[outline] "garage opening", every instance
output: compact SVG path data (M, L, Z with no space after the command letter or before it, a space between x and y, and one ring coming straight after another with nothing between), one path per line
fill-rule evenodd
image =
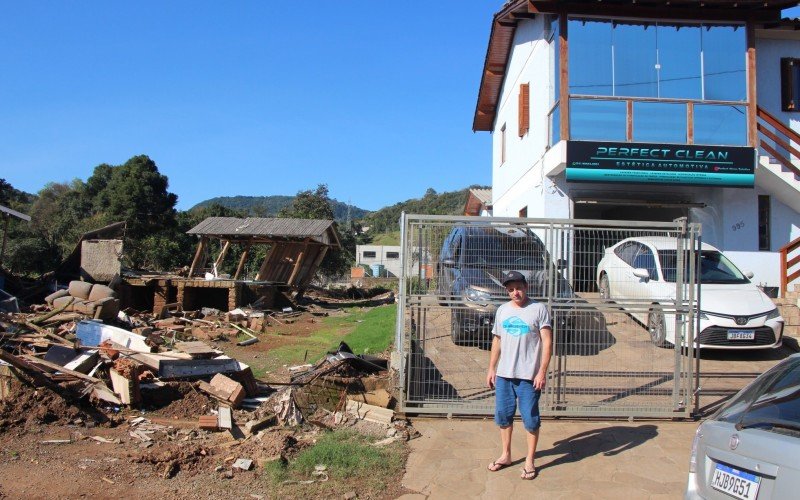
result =
M669 201L591 198L575 198L573 211L575 219L670 222L683 217L688 217L690 207L705 207L705 204L680 201ZM596 268L606 248L626 238L634 235L633 231L620 230L612 231L606 229L594 231L588 226L575 226L585 230L575 232L575 246L573 275L575 292L597 292ZM641 230L637 230L636 235L642 235Z

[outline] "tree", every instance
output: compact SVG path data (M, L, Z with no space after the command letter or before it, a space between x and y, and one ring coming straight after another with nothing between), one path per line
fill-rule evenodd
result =
M299 192L289 206L285 207L279 211L279 217L307 219L311 219L334 220L334 212L331 206L327 184L319 184L314 191L308 190Z
M83 193L84 200L91 205L93 214L99 215L104 224L122 221L126 221L126 256L129 265L134 267L166 265L174 259L165 259L178 248L173 244L176 236L176 211L177 195L168 191L168 178L160 173L156 164L147 155L140 155L131 158L121 166L99 165L87 181Z

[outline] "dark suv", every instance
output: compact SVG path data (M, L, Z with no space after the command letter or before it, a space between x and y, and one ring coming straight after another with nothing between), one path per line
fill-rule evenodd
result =
M553 264L540 238L530 230L524 227L463 225L454 227L444 241L438 263L437 293L440 304L451 306L451 337L455 344L469 344L486 343L491 339L491 332L497 307L508 299L502 280L505 273L512 270L518 271L525 275L528 283L528 296L538 300L545 300L551 295L563 299L573 300L574 296L572 289ZM549 289L549 276L553 276L556 288L553 294ZM567 321L554 318L561 325L566 325Z

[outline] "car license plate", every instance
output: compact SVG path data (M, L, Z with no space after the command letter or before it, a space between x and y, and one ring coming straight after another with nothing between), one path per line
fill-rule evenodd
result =
M751 500L756 498L760 483L760 478L753 474L743 471L718 463L713 471L710 483L711 487L741 500Z
M751 329L746 330L738 329L732 329L727 332L727 340L755 340L755 331Z

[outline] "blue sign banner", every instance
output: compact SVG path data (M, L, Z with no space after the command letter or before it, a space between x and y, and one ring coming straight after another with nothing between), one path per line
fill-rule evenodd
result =
M594 182L714 186L752 188L754 184L754 172L756 161L756 149L749 147L711 146L695 145L567 141L566 180L570 182Z

